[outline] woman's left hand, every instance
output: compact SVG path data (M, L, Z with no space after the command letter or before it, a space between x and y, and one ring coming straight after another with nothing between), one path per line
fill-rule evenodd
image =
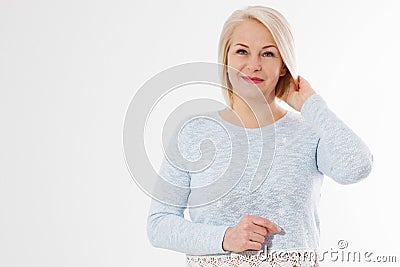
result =
M303 78L299 76L297 81L298 87L296 85L293 80L290 83L288 93L281 99L283 100L290 106L296 110L300 112L302 107L304 103L311 95L316 94L316 93L312 88L308 81Z

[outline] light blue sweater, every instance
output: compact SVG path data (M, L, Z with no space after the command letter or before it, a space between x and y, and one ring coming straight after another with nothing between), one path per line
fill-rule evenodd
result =
M222 249L222 243L225 232L229 226L234 226L246 214L262 216L277 224L283 230L279 233L267 235L264 245L270 250L299 249L318 249L320 223L318 213L318 206L324 174L341 184L355 183L368 176L372 169L373 157L365 143L329 109L321 96L316 94L307 99L300 112L288 111L286 115L273 124L260 128L243 128L232 124L222 119L216 111L207 113L202 116L192 120L179 132L179 150L186 159L195 162L203 155L210 153L215 156L211 165L203 171L189 171L181 169L164 158L158 174L171 183L188 188L177 192L162 192L171 199L178 199L171 206L152 199L147 226L149 240L153 246L181 252L191 255L210 255L231 253ZM221 175L228 173L217 186L224 189L215 191L215 187L200 188L218 180ZM202 145L200 153L199 144L206 139L212 141L213 146ZM190 219L184 217L184 211L188 206Z

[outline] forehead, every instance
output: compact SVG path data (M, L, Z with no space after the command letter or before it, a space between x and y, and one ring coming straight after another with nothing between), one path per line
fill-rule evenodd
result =
M261 23L255 20L247 20L242 22L236 26L232 34L231 39L232 44L239 43L245 43L249 45L260 46L262 47L266 45L272 44L276 45L273 37L270 31Z

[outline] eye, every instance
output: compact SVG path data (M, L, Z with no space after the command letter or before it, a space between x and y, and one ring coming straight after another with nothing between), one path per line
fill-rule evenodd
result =
M273 57L274 55L272 52L268 51L266 52L264 52L263 55L265 57Z
M242 55L246 55L247 53L247 51L243 49L240 49L236 51L237 54Z

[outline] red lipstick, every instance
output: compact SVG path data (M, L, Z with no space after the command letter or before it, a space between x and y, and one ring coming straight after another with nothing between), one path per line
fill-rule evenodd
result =
M253 83L260 83L264 81L263 79L257 77L245 76L241 76L246 82Z

